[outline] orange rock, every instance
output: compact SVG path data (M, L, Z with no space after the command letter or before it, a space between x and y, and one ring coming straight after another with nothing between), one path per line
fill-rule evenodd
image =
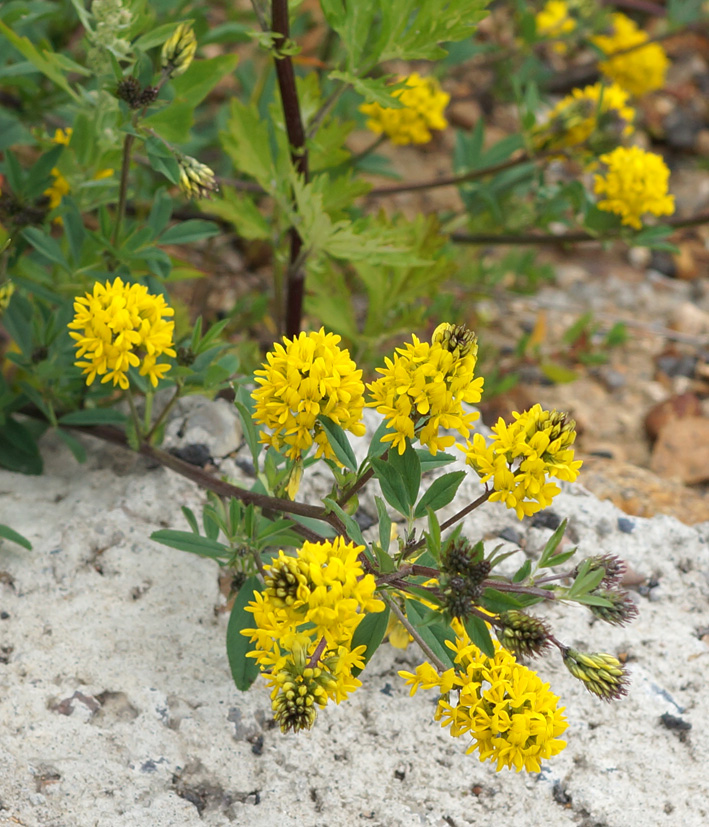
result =
M657 438L661 430L670 422L689 416L696 417L701 416L701 408L698 397L691 393L684 393L669 398L653 406L646 415L644 421L645 428L649 438L654 442Z
M651 469L660 476L669 479L676 479L687 484L695 484L709 480L709 419L695 416L671 420L661 429L651 457Z

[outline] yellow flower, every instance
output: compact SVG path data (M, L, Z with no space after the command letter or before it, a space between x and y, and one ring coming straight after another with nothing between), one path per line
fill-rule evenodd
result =
M15 286L13 282L8 280L4 284L0 285L0 316L9 305L12 296L15 290Z
M49 196L49 208L54 209L60 204L64 195L68 194L70 190L70 186L67 180L57 168L52 168L51 173L54 182L44 191L44 195Z
M309 729L315 721L315 706L325 706L329 698L338 703L362 684L352 674L352 669L363 669L365 646L351 647L352 637L365 613L383 611L384 603L375 598L376 584L373 575L364 573L359 556L363 548L338 538L331 542L305 543L294 557L281 552L272 564L266 566L265 592L254 594L254 599L245 609L254 615L255 626L241 631L256 647L248 654L255 659L272 689L272 703L274 714L283 731Z
M560 38L574 31L577 26L576 20L570 15L568 5L564 0L548 0L542 10L536 14L535 18L537 34L542 37L553 39ZM554 44L553 48L557 53L564 54L567 50L567 46L564 42Z
M176 77L187 71L195 55L197 43L193 28L188 24L182 23L177 26L172 36L163 44L161 55L162 67L170 77Z
M69 126L66 130L60 129L56 129L53 138L51 139L53 143L67 146L69 143L74 130Z
M641 96L647 93L661 89L665 82L665 77L670 62L662 46L657 43L649 43L643 46L649 39L648 34L638 28L634 21L620 13L615 13L611 16L612 30L610 35L599 35L592 38L592 42L606 54L608 59L599 63L599 67L606 76L635 96Z
M627 105L628 93L616 84L605 85L597 83L582 89L575 89L558 103L542 123L535 128L535 144L539 150L571 148L586 144L591 152L596 153L609 150L617 146L622 139L632 135L634 128L635 110Z
M390 442L402 455L406 448L406 440L417 439L434 454L454 444L455 436L440 433L450 429L467 438L479 413L465 412L462 403L475 404L481 399L483 379L473 377L477 356L477 340L467 328L443 323L434 332L431 343L421 342L414 334L411 342L396 350L393 360L385 358L385 367L376 369L383 376L367 386L372 400L366 405L376 408L384 417L391 432L382 437L382 442Z
M574 460L575 422L557 411L544 411L539 404L524 413L512 413L515 421L508 426L501 417L492 429L496 437L489 446L482 434L475 434L472 442L468 441L463 450L466 456L466 463L474 469L484 483L492 483L493 492L489 500L502 502L522 519L547 507L560 490L557 485L548 481L548 477L571 482L577 478L582 462Z
M403 108L382 107L378 102L360 105L360 111L368 117L366 124L368 128L377 134L385 133L394 144L400 145L428 143L432 139L431 130L444 130L448 124L443 113L450 100L450 95L442 91L437 80L431 77L422 77L417 72L400 79L406 81L407 87L392 93L403 104Z
M557 738L568 728L563 709L558 706L559 699L536 673L518 663L513 656L495 642L495 655L491 658L483 654L471 641L461 624L454 622L455 642L445 642L454 654L455 667L440 674L428 663L420 664L415 673L399 672L414 693L420 688L428 689L437 688L441 694L435 716L454 738L469 734L472 741L466 753L478 752L480 761L491 760L499 771L503 768L541 772L541 760L550 758L563 750L567 743ZM451 689L457 693L457 699L450 698Z
M282 345L277 343L268 355L262 370L255 371L255 381L262 386L251 394L256 402L254 421L269 428L272 433L261 432L261 441L278 449L283 445L287 446L286 455L295 460L308 451L315 441L317 448L316 455L336 460L325 433L317 421L318 415L325 415L341 427L357 436L363 436L365 429L362 419L364 385L361 380L362 372L349 357L349 352L338 347L341 336L325 332L323 328L316 332L303 333L291 340L284 337Z
M595 176L594 191L597 195L606 196L598 204L599 209L622 216L622 223L641 230L642 224L641 216L646 212L657 216L674 214L674 196L668 194L669 170L660 155L647 152L637 147L618 147L612 152L601 156L600 160L608 166L604 174Z
M164 355L176 357L173 347L174 322L163 318L174 314L174 310L167 305L163 296L150 294L143 284L125 284L118 276L113 282L95 283L93 291L74 301L75 316L69 327L77 349L77 364L87 376L86 385L91 384L98 374L103 384L110 381L124 389L129 387L127 373L130 367L139 367L140 375L147 376L154 388L171 367L168 363L157 364L157 359Z

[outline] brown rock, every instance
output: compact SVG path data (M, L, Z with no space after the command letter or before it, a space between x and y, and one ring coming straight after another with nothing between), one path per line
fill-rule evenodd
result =
M672 420L665 425L660 432L651 457L651 469L663 478L676 479L687 484L694 484L709 481L709 419L694 416Z
M657 514L667 514L688 525L692 525L709 520L709 495L687 487L680 482L660 478L648 469L617 460L594 457L585 457L578 482L601 499L609 499L619 508L629 515L649 518Z
M652 441L656 440L660 432L669 422L690 416L695 417L701 416L701 406L698 398L693 393L684 393L669 398L653 406L645 416L644 423L647 434Z

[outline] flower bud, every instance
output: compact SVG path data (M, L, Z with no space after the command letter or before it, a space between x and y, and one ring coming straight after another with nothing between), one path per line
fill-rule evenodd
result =
M601 583L607 586L611 586L619 582L626 570L626 563L615 555L605 554L590 557L580 563L574 570L572 576L575 580L581 566L587 559L590 563L589 572L603 568L605 573Z
M214 172L206 165L189 156L179 156L178 163L180 172L179 185L181 190L190 198L209 198L213 192L217 192L218 188Z
M524 656L533 657L542 653L549 645L549 627L540 619L516 610L510 610L499 615L500 625L497 630L497 636L502 646L516 656Z
M458 358L462 358L466 356L470 353L477 354L477 338L474 332L470 330L464 325L453 325L449 323L442 323L435 329L431 340L433 344L439 343L448 351Z
M164 43L161 54L162 66L167 72L170 77L175 77L184 73L189 67L195 55L197 43L193 29L189 24L181 23L170 38Z
M607 701L618 699L627 694L627 673L618 659L608 653L597 653L589 654L579 652L571 648L565 648L562 655L564 664L574 677L582 680L588 691Z
M626 591L599 588L591 592L591 594L608 600L611 604L610 606L590 605L588 607L594 615L603 621L615 625L622 626L634 620L638 614L638 609Z

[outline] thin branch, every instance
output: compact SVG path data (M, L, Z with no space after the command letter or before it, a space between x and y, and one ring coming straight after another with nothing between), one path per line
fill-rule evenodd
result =
M535 162L544 160L552 154L558 157L561 151L557 150L553 153L546 153L533 157L526 152L519 156L489 167L474 170L450 176L446 176L421 182L400 184L374 188L367 193L367 197L375 197L415 191L428 190L441 187L457 185L475 180L489 175L493 175L527 162Z
M527 233L489 233L471 234L458 232L451 234L451 240L457 243L477 245L491 244L510 245L560 245L574 243L594 242L599 243L604 241L623 238L627 231L623 228L619 228L608 231L602 235L594 235L585 231L572 232L559 235L555 234ZM709 210L687 218L673 217L666 219L663 224L675 230L709 224ZM632 242L632 236L627 240Z
M391 596L387 594L383 594L382 596L392 612L405 628L424 653L427 659L441 672L446 671L446 665L436 656L404 614Z

